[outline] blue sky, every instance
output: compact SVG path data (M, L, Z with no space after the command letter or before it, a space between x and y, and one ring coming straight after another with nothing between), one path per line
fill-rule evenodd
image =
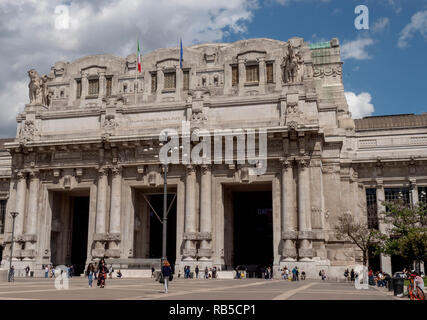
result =
M427 70L427 0L173 0L141 0L137 1L121 0L0 0L0 138L16 136L16 116L28 101L28 81L27 70L34 68L41 74L47 74L57 60L71 61L86 55L109 53L124 57L135 52L135 38L138 33L143 54L159 48L177 46L182 36L184 46L197 43L233 41L258 37L271 38L285 41L295 36L302 37L309 42L327 41L337 36L340 40L344 64L343 77L347 100L354 118L372 115L427 112L427 104L424 94L427 90L424 78ZM354 25L356 16L354 12L356 5L366 5L369 10L369 30L357 30Z
M351 58L345 58L343 68L343 79L345 90L359 94L364 91L370 93L375 110L373 115L427 112L427 101L424 95L427 90L427 83L425 79L427 70L427 18L424 22L424 38L421 32L415 32L405 48L399 48L398 43L401 31L411 22L411 17L416 13L427 9L427 0L385 1L336 0L327 2L319 1L291 1L285 6L273 1L267 1L255 12L253 20L247 25L247 34L232 34L225 39L231 41L244 38L267 37L285 41L294 36L299 36L310 42L326 41L338 36L341 45L359 39L372 39L373 44L363 48L369 57ZM356 5L365 4L369 10L370 30L357 30L354 25L354 21L357 16L354 12ZM386 24L381 30L373 29L376 23L381 21Z

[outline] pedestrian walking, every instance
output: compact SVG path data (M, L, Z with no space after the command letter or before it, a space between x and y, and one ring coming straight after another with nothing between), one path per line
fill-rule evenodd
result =
M172 274L172 270L171 269L170 264L166 259L162 268L162 273L164 281L164 293L168 293L168 283Z
M30 267L27 265L26 269L25 267L26 272L26 276L27 278L30 274Z
M154 278L155 276L155 269L153 265L151 268L151 278Z
M299 281L299 273L300 273L298 268L296 266L296 280Z
M215 279L217 275L217 268L215 265L212 269L212 279Z
M353 268L350 273L350 280L353 281L355 280L355 273Z
M205 268L205 279L208 279L209 271L207 265Z
M296 268L295 266L292 270L292 281L297 281L297 277L296 272L297 274Z
M196 277L198 280L199 276L199 269L198 265L196 265L195 270Z
M45 267L45 278L48 278L49 274L49 268L47 264Z
M89 263L88 267L87 268L86 273L88 277L88 283L89 287L92 287L94 272L94 267L92 263Z
M99 263L98 266L98 272L99 272L98 276L98 280L97 284L100 288L104 288L108 270L107 269L104 258L102 258Z

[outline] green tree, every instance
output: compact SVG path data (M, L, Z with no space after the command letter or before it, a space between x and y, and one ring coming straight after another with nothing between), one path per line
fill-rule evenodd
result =
M379 244L380 250L387 255L400 255L410 262L417 261L427 261L427 208L426 203L420 203L419 205L408 207L402 200L392 202L383 202L386 209L382 214L380 218L387 227L387 234L382 234Z
M368 267L369 257L369 250L373 248L377 252L377 247L378 239L380 236L377 230L368 228L368 224L357 221L351 213L344 213L338 217L338 223L334 227L335 234L338 240L346 240L351 242L357 246L362 252L363 260L363 265Z

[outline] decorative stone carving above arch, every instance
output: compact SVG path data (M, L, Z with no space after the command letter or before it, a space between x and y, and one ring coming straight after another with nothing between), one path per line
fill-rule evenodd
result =
M263 58L265 58L266 54L267 54L266 51L254 50L251 50L243 52L237 54L237 59L243 59L246 61L258 61L258 59Z
M167 58L156 62L156 67L159 68L164 69L173 68L173 69L177 67L179 64L179 59L175 58Z

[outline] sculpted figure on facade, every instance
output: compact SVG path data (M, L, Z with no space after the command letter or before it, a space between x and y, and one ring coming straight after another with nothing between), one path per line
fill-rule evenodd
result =
M302 82L303 78L304 68L304 60L302 57L301 52L295 50L289 42L288 46L288 50L285 55L283 63L285 83L297 83Z
M53 92L48 89L47 83L49 79L47 75L40 77L35 69L31 69L27 72L30 78L30 82L28 86L29 88L29 94L30 104L41 104L46 106L50 106Z

